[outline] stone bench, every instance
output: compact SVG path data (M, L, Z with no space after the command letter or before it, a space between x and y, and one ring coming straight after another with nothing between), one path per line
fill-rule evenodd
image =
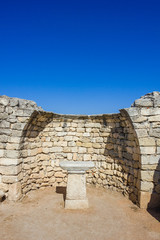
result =
M86 176L85 172L90 169L93 168L94 168L94 163L90 161L62 161L64 162L60 162L60 167L64 168L63 169L68 171L67 191L66 193L65 208L68 209L81 209L88 208L88 200L86 194Z

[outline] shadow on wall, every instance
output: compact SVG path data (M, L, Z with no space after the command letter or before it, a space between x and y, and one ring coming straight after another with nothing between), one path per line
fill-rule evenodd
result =
M127 119L120 121L117 125L117 127L113 127L108 138L106 143L104 155L109 157L114 160L112 167L114 172L114 176L113 177L108 175L107 177L108 183L110 186L110 181L112 182L114 178L114 181L113 186L120 190L124 195L128 196L131 201L136 204L139 205L139 190L137 187L140 176L141 162L140 164L139 144L137 138L137 136L132 125L128 120L129 119Z
M154 173L153 179L154 183L154 187L151 195L150 202L149 201L147 211L156 219L160 222L160 158L158 164Z
M36 138L39 134L46 126L47 125L52 121L53 117L53 113L46 113L35 111L34 111L31 116L22 133L21 140L21 148L23 148L24 138L27 137L31 137ZM41 123L39 124L41 125L37 126L37 122ZM36 126L36 131L34 131L35 129Z

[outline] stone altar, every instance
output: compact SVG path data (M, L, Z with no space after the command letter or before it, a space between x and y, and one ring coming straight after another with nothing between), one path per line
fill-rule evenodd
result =
M64 162L60 162L60 165L63 169L68 171L67 191L66 195L65 206L66 209L81 209L88 208L88 200L86 194L86 177L85 172L90 169L94 167L94 163L91 161L62 161Z

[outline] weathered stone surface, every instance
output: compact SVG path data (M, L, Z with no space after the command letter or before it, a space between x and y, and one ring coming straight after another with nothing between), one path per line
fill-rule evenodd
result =
M147 147L142 147L144 146L140 147L140 151L142 155L143 154L154 155L156 150L156 148L154 147L149 146Z
M143 181L141 181L141 191L152 192L153 188L154 188L154 186L153 182Z
M21 189L21 185L20 182L16 182L18 183L14 183L9 186L9 190L8 197L9 200L16 201L20 199L22 195Z
M143 155L142 154L141 159L142 164L158 164L160 161L160 155Z
M145 99L141 98L136 100L135 101L134 103L135 107L153 107L153 103L152 99L146 99L148 98Z
M139 138L139 144L142 146L155 146L155 139L153 138L147 137L149 138Z

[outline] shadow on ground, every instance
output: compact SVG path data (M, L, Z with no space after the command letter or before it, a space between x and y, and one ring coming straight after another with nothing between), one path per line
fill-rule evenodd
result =
M65 202L66 196L66 187L61 186L57 186L56 189L56 193L61 194L63 194L63 198Z

